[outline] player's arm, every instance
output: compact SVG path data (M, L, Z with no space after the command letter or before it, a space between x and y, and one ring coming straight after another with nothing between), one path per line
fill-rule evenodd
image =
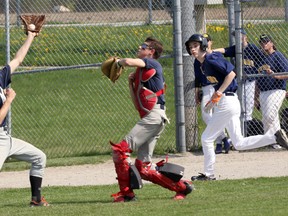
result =
M224 80L224 81L220 87L217 91L223 93L231 83L235 77L236 75L234 71L232 71L227 75L226 76Z
M125 66L132 67L140 67L142 68L146 66L145 62L142 59L138 58L122 58L124 59L120 59L118 62L119 65L125 67Z
M200 94L201 90L201 88L199 87L195 87L195 96L196 104L200 104L202 99Z
M218 48L216 49L211 50L214 52L219 52L223 54L225 53L225 48Z
M4 103L3 104L3 105L0 110L0 122L2 123L4 120L8 112L13 100L14 100L14 99L16 95L15 91L13 89L9 88L5 90L6 92L6 99Z
M282 53L278 52L276 58L277 56L277 61L278 67L279 67L277 71L280 72L278 71L284 72L288 72L288 61L287 59ZM288 75L276 75L273 73L277 73L278 72L274 72L270 67L267 69L266 70L267 74L269 74L269 75L273 74L273 78L278 79L288 79Z
M37 34L38 33L28 31L28 35L26 40L19 50L17 52L15 56L11 62L10 61L9 65L11 69L11 72L12 74L23 61L32 43L34 38Z

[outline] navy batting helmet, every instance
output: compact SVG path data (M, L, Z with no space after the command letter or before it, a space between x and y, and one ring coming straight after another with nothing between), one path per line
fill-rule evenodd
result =
M200 47L202 51L206 51L207 46L208 48L208 43L207 38L203 37L203 35L199 34L193 34L185 43L186 49L189 55L191 55L191 53L189 47L189 43L192 42L198 42L200 43Z

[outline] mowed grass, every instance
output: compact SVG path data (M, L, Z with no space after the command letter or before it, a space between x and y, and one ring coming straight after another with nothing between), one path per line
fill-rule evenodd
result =
M278 177L276 178L266 178L235 180L227 180L204 182L194 182L195 189L185 200L177 201L171 200L175 193L152 184L145 184L142 190L135 190L138 198L137 202L121 203L112 203L112 199L110 195L118 191L118 185L100 186L62 187L44 187L42 191L51 206L47 208L29 208L30 189L0 189L0 215L54 215L67 215L71 216L86 215L99 215L103 216L108 215L135 215L139 216L156 215L158 216L177 215L250 215L287 215L288 209L288 189L287 185L288 177Z

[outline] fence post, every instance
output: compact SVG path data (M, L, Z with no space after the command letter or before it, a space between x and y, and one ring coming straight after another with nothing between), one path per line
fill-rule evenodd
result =
M175 0L173 6L173 30L174 38L173 36L174 54L174 74L175 96L175 101L176 123L176 145L178 152L182 153L186 151L185 130L185 125L184 104L183 81L183 70L182 47L182 40L181 36L182 32L181 27L181 9L180 0Z
M231 37L231 33L235 30L235 21L234 4L234 0L227 0L228 12L228 23L229 33L228 31L229 35L229 46L231 46L235 44L235 38L233 37Z
M235 43L236 53L236 64L237 78L238 88L237 92L239 100L240 100L241 104L243 104L243 88L242 77L243 73L242 60L243 53L242 46L242 39L241 30L242 26L241 21L241 4L239 0L235 0L234 2L235 14L235 37L236 45ZM243 115L244 117L244 112L242 108L241 111L241 125L242 135L244 132L244 120Z
M194 68L193 64L194 62L194 58L188 55L186 51L186 47L183 47L183 53L185 53L183 56L183 72L184 80L183 85L184 89L185 120L186 142L186 146L188 150L196 149L198 138L197 112L197 108L195 98L195 81ZM187 41L191 35L196 32L196 28L195 5L195 0L187 0L185 1L181 1L182 12L181 23L183 31L182 38L183 42Z
M287 22L288 20L288 0L285 0L285 22Z
M152 15L152 0L148 0L148 17L149 21L148 19L148 24L152 24L153 20Z
M19 17L19 16L21 13L21 0L17 0L16 6L17 20L17 26L20 26L21 25L21 21Z

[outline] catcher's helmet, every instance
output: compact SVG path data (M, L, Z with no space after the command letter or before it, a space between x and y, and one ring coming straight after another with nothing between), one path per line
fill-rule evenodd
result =
M208 43L207 38L203 37L203 35L199 34L193 34L185 43L186 49L189 55L191 55L189 47L189 43L195 41L193 42L198 42L200 43L200 47L202 51L206 51L207 46L208 48Z

